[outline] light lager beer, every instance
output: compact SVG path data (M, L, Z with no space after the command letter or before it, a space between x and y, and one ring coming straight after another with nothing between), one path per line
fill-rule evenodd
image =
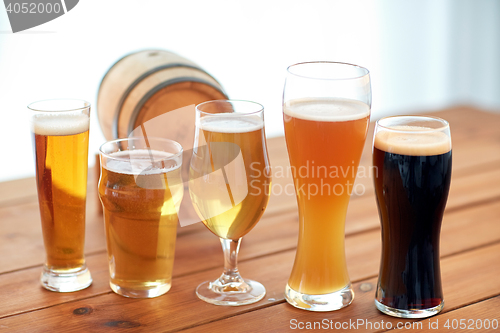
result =
M110 286L116 293L130 297L154 297L165 293L170 289L172 276L178 218L177 210L183 198L183 186L181 178L181 156L176 152L154 150L164 141L149 138L148 141L155 149L129 149L112 151L118 146L117 141L108 142L101 147L101 177L99 183L99 195L103 206L110 277ZM125 139L118 142L124 144L143 139Z
M65 101L56 100L33 103L28 107L32 110L31 127L36 167L36 178L43 235L46 254L46 259L42 276L42 285L48 289L56 291L74 291L87 287L92 281L85 264L84 254L85 232L85 215L87 182L89 130L89 106L87 102L71 100ZM68 106L73 104L77 105L68 111L58 109L62 106Z

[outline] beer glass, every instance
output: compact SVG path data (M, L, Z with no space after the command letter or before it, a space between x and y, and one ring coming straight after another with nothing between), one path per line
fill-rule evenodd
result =
M346 265L344 243L346 214L367 132L370 117L371 93L369 72L364 68L349 64L330 62L309 62L292 65L288 68L283 97L283 115L286 141L298 206L299 220L299 236L294 265L285 290L285 298L292 305L298 308L313 311L330 311L342 308L350 304L354 297Z
M199 217L210 231L220 238L224 255L224 272L218 279L200 284L196 290L198 297L208 303L234 306L254 303L263 298L266 292L264 286L258 282L241 278L237 266L237 257L241 240L257 223L266 209L269 199L271 178L265 136L263 106L257 103L245 101L217 100L203 103L196 106L196 127L194 147L190 168L189 190L193 205Z
M178 208L183 198L183 186L181 178L182 148L180 144L174 141L160 138L135 137L110 141L102 145L100 149L101 175L99 183L99 195L103 208L107 249L110 277L110 287L116 293L123 296L135 298L149 298L159 296L167 292L171 287L178 217Z
M444 304L440 277L439 242L441 223L448 195L451 178L452 157L449 125L445 120L433 117L417 116L397 116L380 119L376 124L373 145L374 183L382 230L382 256L375 302L377 308L388 315L405 318L422 318L432 316L442 310Z
M84 253L85 233L85 222L88 158L90 104L84 100L65 99L58 99L35 102L28 106L30 114L30 124L32 135L36 168L36 177L39 205L46 258L41 277L41 285L50 291L69 292L85 289L93 282L85 263Z

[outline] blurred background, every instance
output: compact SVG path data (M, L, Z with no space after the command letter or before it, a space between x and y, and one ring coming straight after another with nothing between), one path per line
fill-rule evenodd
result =
M391 114L414 113L427 113L455 105L469 105L492 112L500 112L500 1L492 0L404 0L324 0L293 1L275 0L234 1L112 0L84 0L68 13L50 22L23 32L12 34L4 6L0 10L0 140L1 144L0 181L34 176L34 166L26 105L37 100L62 97L86 99L94 106L100 81L112 64L122 56L133 51L150 48L167 49L194 61L221 83L230 98L252 100L264 104L267 137L283 135L281 108L282 92L287 66L302 61L323 60L353 63L368 68L371 74L373 95L372 120ZM94 107L90 130L90 165L94 162L93 155L104 140Z

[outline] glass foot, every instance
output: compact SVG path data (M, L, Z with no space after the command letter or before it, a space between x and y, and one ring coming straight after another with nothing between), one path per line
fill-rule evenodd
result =
M437 314L443 309L444 305L444 300L439 305L432 308L424 309L415 309L405 310L393 308L385 305L381 303L375 299L375 304L378 310L385 314L395 317L404 318L426 318Z
M84 289L90 286L92 282L91 274L85 265L77 270L60 271L56 271L50 270L44 266L41 276L41 283L43 287L51 291L60 292L72 292Z
M160 296L168 292L171 288L171 283L165 283L157 284L159 283L152 284L148 286L143 283L139 286L125 286L123 285L121 286L110 281L110 286L113 291L117 294L125 297L134 298L152 298Z
M304 294L294 290L287 284L285 292L285 298L289 304L297 308L312 311L316 311L321 312L338 310L349 305L354 300L354 293L349 282L349 284L339 291L327 294L314 295Z
M199 285L196 290L196 293L199 298L206 302L217 305L232 306L237 306L251 304L259 301L265 296L266 292L265 287L260 283L252 280L244 279L243 282L233 282L222 284L219 279L213 282L207 281Z

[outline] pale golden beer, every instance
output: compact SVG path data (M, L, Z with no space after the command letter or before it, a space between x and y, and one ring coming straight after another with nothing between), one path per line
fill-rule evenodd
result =
M263 122L259 117L248 117L241 119L232 119L230 115L216 118L201 118L198 128L199 134L207 145L198 149L199 154L194 154L190 171L190 178L198 180L190 183L190 192L195 209L208 229L221 238L237 240L242 237L252 229L259 220L266 208L269 199L271 179L267 167L267 154L263 149L265 137L264 133ZM241 167L245 169L245 175L236 172L232 172L232 168ZM240 166L235 160L231 165L231 158L243 158ZM218 181L223 185L214 190L213 183ZM218 170L224 171L223 178L214 171ZM225 202L220 198L229 195L229 201ZM208 154L211 158L205 158L204 154ZM227 178L233 176L231 180Z
M241 278L237 266L237 257L242 237L250 231L260 219L266 209L269 199L271 180L270 169L265 138L263 106L255 102L232 100L215 100L196 105L196 128L193 152L190 167L189 191L192 204L200 219L210 231L219 236L224 254L224 273L214 281L206 281L197 286L196 293L199 298L211 304L236 306L254 303L262 299L266 292L265 287L259 282Z
M297 201L299 217L299 232L297 249L293 268L285 290L285 297L288 303L298 308L313 311L330 311L337 310L349 305L355 299L348 272L345 255L345 222L350 196L356 191L355 181L370 119L371 92L369 74L365 68L349 64L330 62L307 62L289 66L283 97L283 113L285 136Z
M284 109L284 119L286 140L296 188L302 189L297 192L300 221L300 230L298 246L294 266L288 284L293 290L307 294L326 294L340 290L350 283L345 260L344 241L345 217L368 127L370 112L369 106L359 101L323 98L325 99L303 99L290 101ZM342 109L344 114L335 113L330 116L324 115L325 110Z
M85 219L89 130L89 105L82 101L77 101L76 105L81 106L82 110L57 111L58 107L68 105L73 103L62 104L58 105L55 101L47 101L55 110L43 111L39 109L45 106L44 102L33 103L28 107L32 110L31 127L36 167L36 177L43 236L46 253L46 259L42 276L42 285L48 289L55 291L74 291L87 287L92 281L85 264L84 254L85 232Z
M110 286L116 293L130 297L154 297L166 293L171 287L178 217L177 210L183 198L183 186L181 178L180 144L178 151L173 152L156 150L164 141L170 143L174 141L148 138L148 142L154 149L126 149L119 152L116 141L107 142L101 149L101 176L99 184L99 196L103 206L110 277ZM128 139L120 140L123 149Z

